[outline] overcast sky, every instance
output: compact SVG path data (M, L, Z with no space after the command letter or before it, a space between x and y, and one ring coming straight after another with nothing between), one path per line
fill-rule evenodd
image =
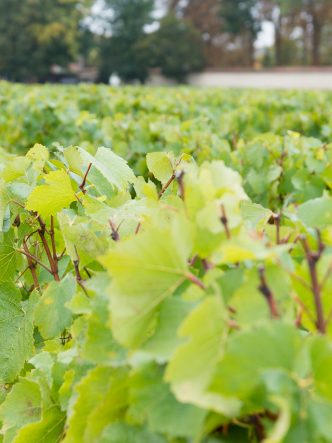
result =
M269 47L273 46L274 42L274 27L272 23L267 21L262 23L262 29L258 36L257 40L255 44L256 48L260 49L261 48Z

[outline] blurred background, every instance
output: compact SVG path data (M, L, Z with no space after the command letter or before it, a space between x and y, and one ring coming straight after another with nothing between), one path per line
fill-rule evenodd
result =
M4 0L0 0L0 78L18 82L56 82L60 83L99 82L115 84L126 83L147 83L154 84L185 83L200 84L217 82L221 75L227 78L228 73L243 75L253 72L292 73L305 72L327 74L324 81L332 82L332 0Z

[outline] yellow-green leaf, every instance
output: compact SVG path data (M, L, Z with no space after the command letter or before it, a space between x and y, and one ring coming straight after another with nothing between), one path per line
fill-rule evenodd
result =
M67 207L75 200L75 194L72 188L70 179L64 170L57 170L44 175L45 184L38 186L33 190L28 199L26 205L26 210L34 211L44 218L54 215L58 212Z

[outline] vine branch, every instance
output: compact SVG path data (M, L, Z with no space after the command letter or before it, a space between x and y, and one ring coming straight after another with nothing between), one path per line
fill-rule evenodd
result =
M280 317L280 316L275 299L274 295L267 282L266 277L264 265L259 268L259 272L260 284L258 288L265 298L268 304L271 316L271 317L275 319Z
M316 252L312 250L309 245L306 237L301 237L301 242L304 250L307 263L309 271L311 283L311 288L313 295L316 313L316 328L320 333L325 334L326 330L326 324L324 316L321 293L321 286L318 280L317 264L320 259L325 248L325 246L322 241L320 231L317 230L318 242L318 248Z

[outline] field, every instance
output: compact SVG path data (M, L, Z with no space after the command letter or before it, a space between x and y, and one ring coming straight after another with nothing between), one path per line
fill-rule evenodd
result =
M5 443L247 443L326 443L332 441L332 143L332 93L321 92L129 88L113 89L103 86L25 86L0 83L0 439Z

